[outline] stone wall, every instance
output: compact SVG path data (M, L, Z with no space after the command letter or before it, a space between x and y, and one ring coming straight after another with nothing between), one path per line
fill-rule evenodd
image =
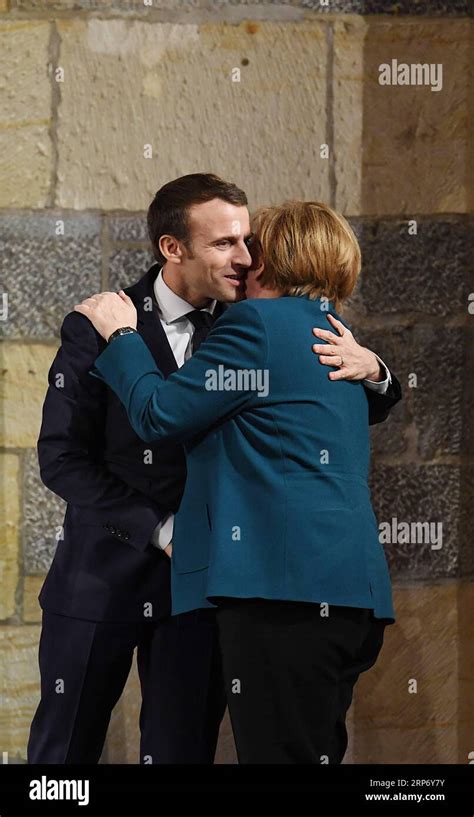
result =
M37 595L53 554L65 504L40 484L35 450L48 371L57 347L62 317L92 291L123 287L142 276L150 261L143 215L154 192L168 179L193 171L214 171L247 190L251 207L288 198L319 198L350 215L363 249L363 275L348 314L357 334L380 353L401 380L405 398L387 423L373 430L373 496L380 523L442 522L443 542L419 542L400 533L386 547L394 582L397 625L389 629L378 666L360 680L350 716L351 742L346 762L409 763L465 763L474 761L472 694L474 628L472 507L473 503L473 282L468 280L468 144L469 118L467 80L471 29L465 2L290 0L285 3L187 0L45 0L0 0L0 55L3 94L0 110L0 229L3 305L1 462L2 484L0 575L1 749L11 762L24 762L29 725L39 698L37 652L41 618ZM138 683L134 673L113 717L102 762L137 762ZM392 61L443 65L443 87L437 92L426 86L379 85L379 65ZM236 761L228 720L220 739L218 762Z

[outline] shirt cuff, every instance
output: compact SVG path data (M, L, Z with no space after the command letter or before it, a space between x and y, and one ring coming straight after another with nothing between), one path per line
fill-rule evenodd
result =
M386 365L378 355L375 356L379 362L384 370L385 374L385 379L381 381L372 381L367 379L363 380L363 384L368 388L380 394L385 394L387 391L392 380L390 372Z
M156 547L163 550L171 543L173 534L174 520L174 514L170 513L156 526L151 537L151 543Z

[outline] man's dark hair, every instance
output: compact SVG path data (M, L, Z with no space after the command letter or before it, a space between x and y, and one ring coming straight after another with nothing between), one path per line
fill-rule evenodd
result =
M166 260L159 250L159 240L162 235L169 234L182 242L190 252L190 235L188 213L190 207L217 198L237 206L244 206L248 204L246 194L234 184L225 181L213 174L207 173L196 173L184 176L169 182L158 190L148 210L147 220L149 236L151 241L154 256L159 263L164 264Z

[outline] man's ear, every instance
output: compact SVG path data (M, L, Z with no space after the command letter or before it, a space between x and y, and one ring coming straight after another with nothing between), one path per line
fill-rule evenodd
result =
M159 247L161 254L165 257L167 262L176 264L180 264L183 254L181 243L173 236L165 234L160 237L159 242Z

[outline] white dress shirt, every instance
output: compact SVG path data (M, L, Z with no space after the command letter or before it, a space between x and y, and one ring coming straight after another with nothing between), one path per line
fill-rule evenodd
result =
M191 342L195 327L185 315L196 309L170 289L163 279L163 274L161 269L154 283L154 294L159 307L160 319L178 367L182 366L191 355ZM164 549L171 543L173 532L174 514L169 513L157 526L153 532L151 540L154 545ZM213 314L217 302L215 300L202 310Z
M191 355L191 342L194 331L194 327L190 320L185 318L186 314L194 310L195 308L171 290L163 279L162 268L154 282L154 294L159 307L160 319L178 367L182 366ZM151 538L152 544L162 549L166 548L172 541L174 521L174 514L170 513L156 526ZM379 382L364 380L364 385L382 394L386 392L391 382L391 376L389 370L380 358L376 356L386 373L386 378ZM213 314L217 302L215 300L202 310Z

